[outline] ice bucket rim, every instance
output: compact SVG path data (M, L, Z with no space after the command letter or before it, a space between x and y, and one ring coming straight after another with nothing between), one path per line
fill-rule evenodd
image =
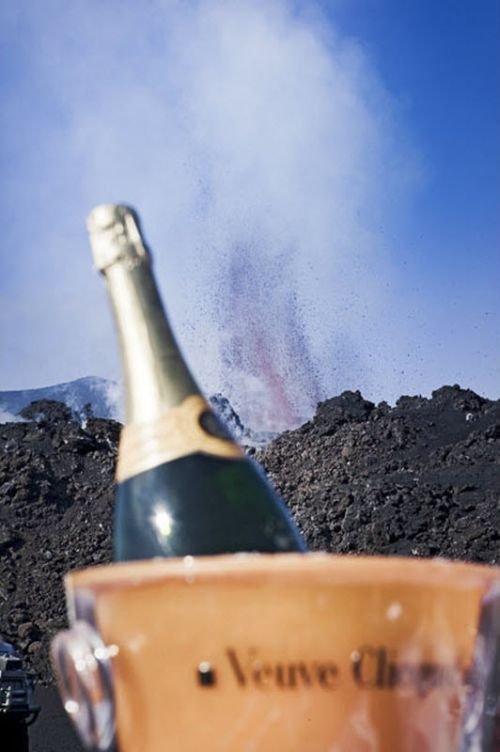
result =
M89 588L101 590L119 588L133 588L163 582L178 582L223 584L236 581L247 584L270 584L278 582L283 585L318 584L323 585L404 583L418 585L435 585L477 586L478 582L500 582L500 566L474 563L442 558L419 558L373 555L337 554L312 552L304 554L287 553L277 554L245 553L145 560L126 562L117 562L69 571L64 578L66 588Z

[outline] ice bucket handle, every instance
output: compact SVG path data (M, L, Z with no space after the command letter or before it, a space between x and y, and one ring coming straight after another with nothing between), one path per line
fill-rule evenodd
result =
M61 698L66 711L76 727L81 740L86 747L104 751L109 749L115 736L115 713L111 659L117 652L116 646L106 646L92 626L81 620L76 620L70 629L59 632L52 641L51 656Z

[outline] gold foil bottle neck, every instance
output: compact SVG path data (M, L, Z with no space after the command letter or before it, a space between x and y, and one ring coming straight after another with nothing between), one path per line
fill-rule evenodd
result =
M202 395L190 395L179 405L163 411L156 419L143 423L131 423L124 427L121 434L119 454L115 479L120 483L143 472L150 470L160 465L197 453L228 459L242 459L244 455L243 449L228 436L219 436L209 433L203 425L202 416L211 410Z
M95 266L101 272L105 272L107 268L118 261L125 262L132 266L142 263L151 263L150 253L143 240L138 216L132 208L126 205L114 204L104 204L93 209L87 220L87 225Z
M141 231L140 221L135 211L126 205L106 204L97 207L90 213L87 223L95 265L105 278L119 335L123 362L128 423L152 421L166 409L178 405L188 396L200 392L183 358L167 319L153 272L150 253Z

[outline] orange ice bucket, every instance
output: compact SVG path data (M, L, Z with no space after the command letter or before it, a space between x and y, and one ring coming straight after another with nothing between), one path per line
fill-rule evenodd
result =
M104 750L116 741L120 752L452 752L470 750L494 752L500 748L498 708L500 621L500 572L498 568L445 561L318 554L246 554L117 564L68 573L65 579L71 630L58 634L53 643L53 661L63 701L86 744Z

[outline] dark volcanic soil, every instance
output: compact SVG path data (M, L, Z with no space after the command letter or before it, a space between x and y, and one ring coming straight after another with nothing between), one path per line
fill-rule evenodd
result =
M430 557L439 556L492 564L500 562L500 401L485 400L472 392L455 386L437 389L430 400L419 397L401 397L393 409L383 402L377 406L363 399L359 392L348 392L320 404L314 419L295 431L282 434L259 457L272 480L289 504L312 549L340 552Z
M320 404L315 418L297 430L283 434L257 455L288 503L311 549L350 553L376 553L415 556L443 556L493 564L500 560L500 401L489 401L458 387L442 387L429 399L403 396L393 409L384 403L377 406L364 400L359 393L348 392ZM89 419L85 427L72 420L69 410L58 403L34 403L23 414L29 421L0 425L0 634L23 650L30 665L45 683L52 682L47 648L52 635L66 624L62 577L68 570L110 561L110 537L113 500L113 472L120 425L112 421Z

